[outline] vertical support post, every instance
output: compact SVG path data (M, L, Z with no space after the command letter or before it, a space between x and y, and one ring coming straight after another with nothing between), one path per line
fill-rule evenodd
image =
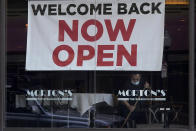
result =
M97 91L97 87L96 89L97 85L96 87L97 83L96 78L97 80L96 69L93 73L94 82L92 83L94 83L93 88L93 94L94 92L96 96ZM94 109L92 110L93 112L92 111L93 121L93 127L95 127L96 111L96 105L94 105ZM96 97L95 95L95 99L96 101Z
M6 71L5 66L6 68L5 64L6 58L5 54L6 50L6 0L1 0L0 3L0 130L3 131L4 127L4 114L5 110L4 110L5 108L4 103L5 97L4 93L5 95L5 87L6 83L5 80L6 82L5 75Z
M195 100L194 93L195 95L194 83L195 77L194 79L195 68L194 70L195 62L195 39L194 41L195 33L195 10L194 12L195 4L195 0L189 0L189 129L192 131L194 130L194 126L195 122L194 123L195 119L194 121L195 114L194 111L195 105L194 107L195 101Z

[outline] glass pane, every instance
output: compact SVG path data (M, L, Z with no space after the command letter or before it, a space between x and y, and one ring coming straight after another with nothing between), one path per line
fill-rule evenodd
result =
M89 114L88 110L84 110L81 116L81 110L77 108L79 103L78 100L77 93L93 93L93 77L91 71L61 71L57 72L51 71L50 72L44 71L33 71L35 72L25 70L26 47L27 35L27 30L28 26L27 21L27 1L20 0L18 1L14 1L8 0L7 33L7 70L6 101L6 113L5 120L6 118L5 127L49 127L56 128L54 127L73 128L89 128ZM74 100L71 99L74 97Z
M96 105L95 120L101 120L101 117L105 119L104 121L109 128L188 128L188 60L188 16L188 1L168 0L166 3L165 30L164 49L164 54L162 68L162 72L114 72L102 72L104 71L97 72L96 79L96 89L97 93L101 93L103 96L105 101ZM146 81L150 88L144 89Z
M25 71L26 46L28 25L27 22L27 1L23 0L12 1L8 0L7 33L7 68L6 103L6 127L48 127L55 128L59 127L66 128L188 128L188 49L188 0L166 0L165 33L164 54L162 72L143 72L121 71Z

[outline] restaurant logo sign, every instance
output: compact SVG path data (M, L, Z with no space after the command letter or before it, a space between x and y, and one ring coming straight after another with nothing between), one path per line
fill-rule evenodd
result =
M73 95L71 90L26 90L26 94L27 98L25 99L30 100L62 100L60 101L65 100L72 100L72 95Z
M118 90L118 100L122 100L125 101L123 100L138 101L166 101L166 92L168 91L164 90Z
M27 45L26 70L131 70L160 71L161 69L163 49L164 31L165 0L130 0L132 1L124 0L76 0L78 1L72 0L29 0L28 9L28 36Z

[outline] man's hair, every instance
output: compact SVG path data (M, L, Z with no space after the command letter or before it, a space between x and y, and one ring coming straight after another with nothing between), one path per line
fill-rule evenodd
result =
M130 74L130 78L131 77L138 74L139 76L140 74L140 78L142 76L140 72L133 72Z

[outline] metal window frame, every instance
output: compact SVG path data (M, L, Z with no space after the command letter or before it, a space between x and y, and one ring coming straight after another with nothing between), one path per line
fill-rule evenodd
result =
M181 128L176 129L170 128L157 129L153 128L141 129L127 129L123 128L115 129L87 129L80 129L50 128L5 128L4 126L4 122L5 102L5 96L6 76L6 20L7 12L6 14L7 5L7 1L5 0L1 0L0 3L0 131L55 131L84 131L89 131L93 130L93 131L97 130L106 131L110 130L115 131L128 131L126 130L133 131L177 131L175 130L182 131L196 131L195 124L195 118L194 120L195 112L195 91L194 87L195 73L195 45L195 39L194 41L195 33L195 18L195 14L194 10L195 4L195 0L189 0L190 4L189 5L189 128L185 129Z
M6 0L1 0L0 3L0 131L3 131L4 121L4 115L5 109L4 105L5 105L4 101L5 95L4 95L5 93L4 88L5 90L6 80L5 76L6 74L5 70L6 68L6 55L5 57L6 53L6 13L7 15L6 11L7 7L6 8L7 3Z
M189 129L192 131L194 130L195 126L195 121L194 117L195 115L195 92L194 85L195 75L194 77L195 73L195 0L189 0Z

